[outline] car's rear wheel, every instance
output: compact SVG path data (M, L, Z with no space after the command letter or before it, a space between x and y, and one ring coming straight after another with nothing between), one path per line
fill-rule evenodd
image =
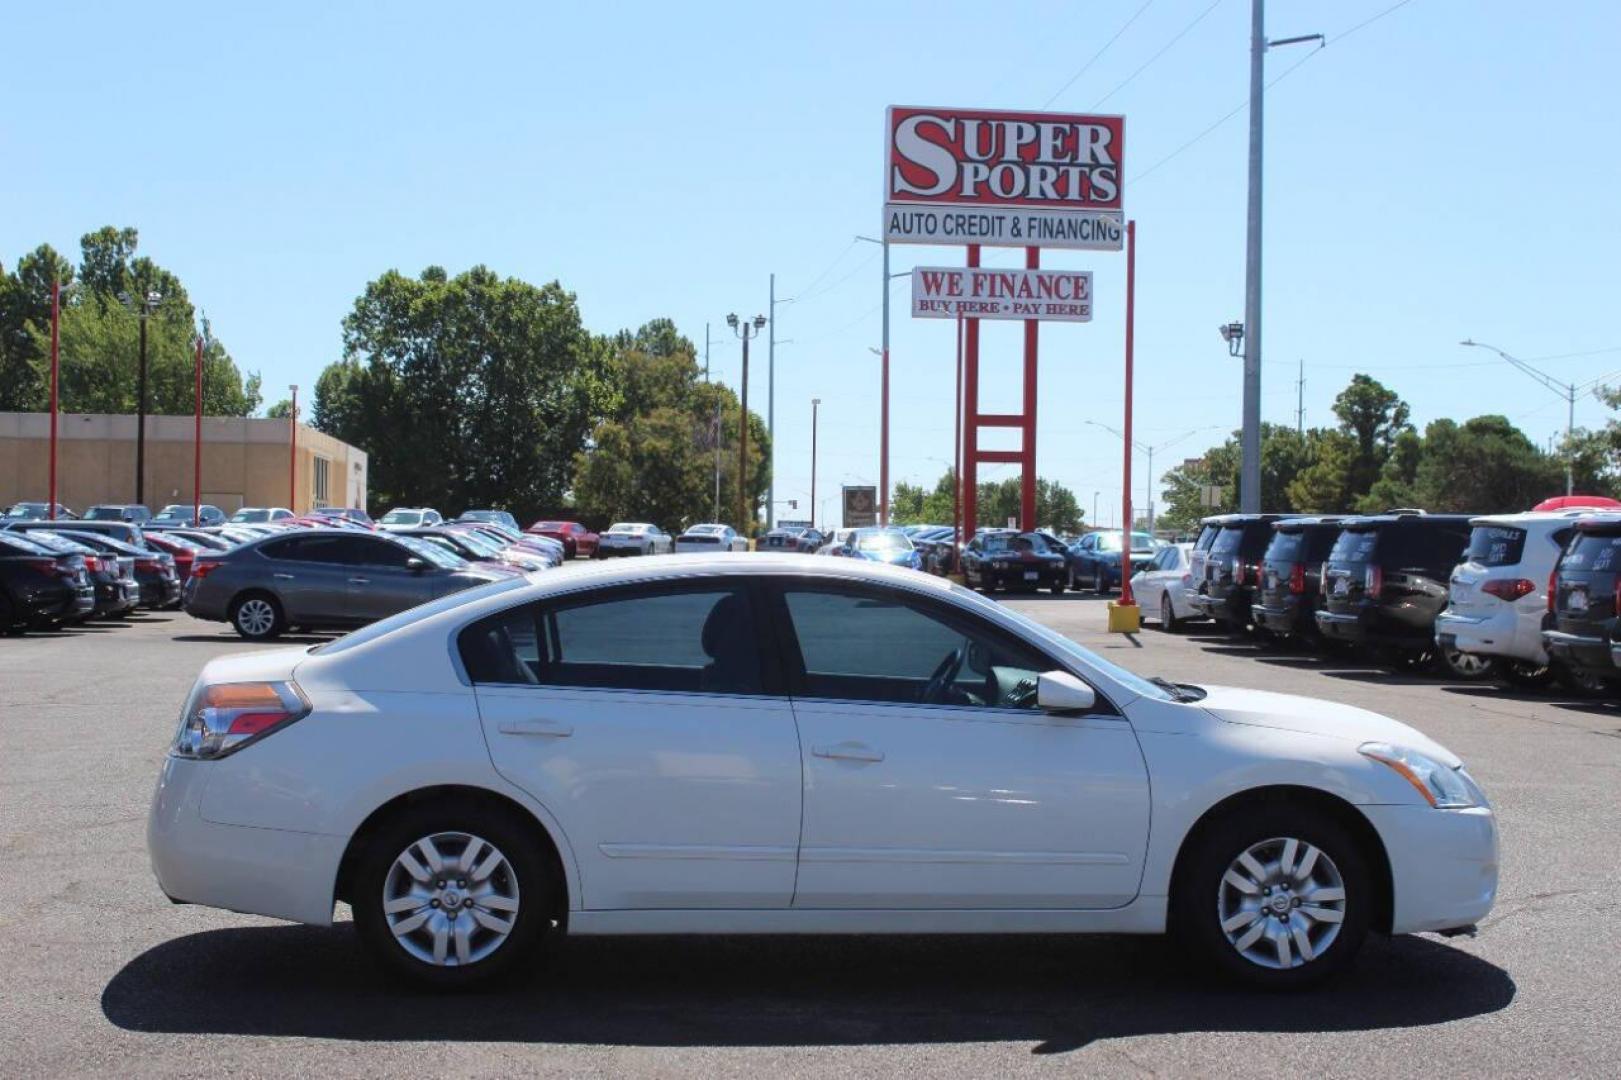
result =
M459 988L501 977L532 955L542 940L559 929L560 886L531 830L507 812L475 803L433 802L411 807L388 822L373 836L357 866L351 900L357 930L372 955L390 971L437 988Z
M1372 876L1358 843L1336 819L1312 806L1279 802L1239 809L1201 831L1178 874L1173 904L1174 929L1180 938L1223 974L1259 989L1287 990L1314 985L1346 968L1366 937L1373 903Z
M1438 650L1438 660L1443 670L1452 677L1467 681L1477 681L1486 679L1495 675L1499 666L1493 658L1464 652L1454 648L1443 647Z
M1175 615L1173 605L1168 592L1162 594L1160 602L1160 617L1161 629L1166 632L1175 632L1179 630L1182 622Z
M1098 595L1106 595L1107 592L1106 577L1103 571L1100 567L1094 567L1093 570L1091 587L1093 592Z
M1498 674L1502 682L1509 687L1519 689L1543 689L1551 685L1556 677L1555 668L1550 664L1537 665L1521 661L1501 662L1498 667Z
M269 593L251 592L242 595L233 600L229 613L230 621L240 636L247 640L260 641L273 639L281 634L285 628L285 618L278 602Z
M1062 595L1066 590L1066 584L1061 580L1056 580L1051 586L1051 592L1055 595Z

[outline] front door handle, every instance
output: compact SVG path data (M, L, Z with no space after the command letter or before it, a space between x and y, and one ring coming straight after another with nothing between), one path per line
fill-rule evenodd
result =
M369 584L369 578L363 577L349 577L348 582L352 584Z
M279 580L294 580L294 575L288 573L276 572L273 574L273 578Z
M547 720L501 721L498 726L499 733L522 736L544 736L557 738L570 737L574 731L573 725Z
M815 756L829 759L865 762L882 762L885 757L883 753L862 743L848 741L835 744L826 744L813 746L812 751Z

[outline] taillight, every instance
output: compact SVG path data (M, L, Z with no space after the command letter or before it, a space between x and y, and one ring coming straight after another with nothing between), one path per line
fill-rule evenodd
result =
M253 682L197 686L188 700L172 750L175 756L198 759L218 759L309 714L311 706L292 682Z
M98 572L102 569L101 560L98 556L85 556L84 561L86 569L91 572Z
M138 572L157 573L161 571L163 565L160 560L153 558L137 558L135 562L135 567Z
M1377 565L1370 565L1366 567L1364 578L1364 592L1370 598L1379 598L1382 592L1383 580L1382 568Z
M195 559L191 569L191 578L199 580L205 578L210 572L221 565L217 559Z
M1302 594L1305 590L1305 569L1303 563L1297 562L1292 565L1289 584L1289 591L1294 594Z
M1532 581L1525 579L1494 579L1487 582L1481 586L1481 591L1508 602L1513 602L1533 592L1535 587Z
M1557 569L1550 572L1548 586L1546 604L1548 613L1554 613L1556 609L1557 583L1558 585Z
M1182 575L1181 582L1184 587L1187 588L1192 586L1193 576L1191 572L1187 572Z

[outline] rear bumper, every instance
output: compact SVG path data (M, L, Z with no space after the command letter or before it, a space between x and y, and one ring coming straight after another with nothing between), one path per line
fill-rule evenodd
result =
M1608 678L1617 676L1615 647L1606 637L1582 635L1556 630L1544 630L1541 635L1544 648L1550 658L1576 670Z
M319 925L331 923L337 870L345 847L345 838L283 830L222 825L203 820L198 808L215 764L170 757L164 763L149 815L147 841L150 860L160 888L171 900Z
M1448 930L1476 925L1489 913L1495 901L1498 882L1498 836L1493 811L1485 806L1460 810L1439 810L1417 805L1376 805L1360 807L1379 834L1390 862L1394 896L1392 930L1396 934Z
M1540 627L1534 624L1527 627L1518 613L1511 609L1500 614L1478 617L1444 611L1436 620L1436 642L1443 646L1450 646L1466 653L1505 658L1537 666L1546 664L1549 658L1541 638Z
M1288 637L1314 632L1316 625L1311 608L1301 603L1299 598L1292 596L1271 604L1262 602L1253 604L1250 610L1251 619L1259 627L1279 636Z
M1220 595L1204 594L1205 612L1212 618L1220 622L1231 624L1244 624L1250 621L1252 609L1252 598L1248 588L1232 587L1225 593Z
M32 624L48 624L68 619L78 619L91 615L95 606L95 586L87 585L42 589L22 599L20 615Z
M177 606L180 602L182 594L182 584L176 579L152 579L142 580L139 586L140 606L148 608L161 609Z

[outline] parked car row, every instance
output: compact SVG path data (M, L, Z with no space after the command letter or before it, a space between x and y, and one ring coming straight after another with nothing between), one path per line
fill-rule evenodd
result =
M1580 507L1493 515L1431 514L1415 510L1352 516L1223 515L1205 519L1194 542L1167 547L1131 582L1142 612L1172 631L1191 619L1205 619L1263 641L1295 641L1320 650L1356 649L1387 667L1408 671L1434 666L1454 679L1495 680L1523 689L1558 683L1587 693L1621 688L1621 514Z

